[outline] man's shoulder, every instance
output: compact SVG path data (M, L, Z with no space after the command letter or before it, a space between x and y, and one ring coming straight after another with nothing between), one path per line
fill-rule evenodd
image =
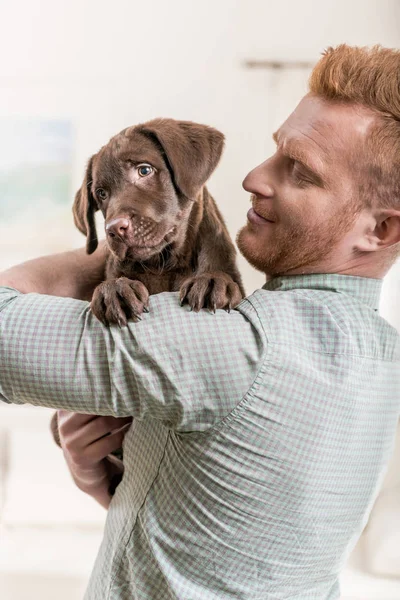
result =
M371 307L348 294L332 290L322 289L302 289L278 290L258 289L246 299L261 322L270 342L295 346L300 349L328 353L355 354L388 360L400 361L400 337L397 331ZM248 312L245 304L242 308Z

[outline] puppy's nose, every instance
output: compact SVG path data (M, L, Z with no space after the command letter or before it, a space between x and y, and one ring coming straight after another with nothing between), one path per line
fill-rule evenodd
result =
M130 220L126 218L118 218L114 219L107 223L105 227L107 235L111 237L119 237L124 240L129 230L130 226Z

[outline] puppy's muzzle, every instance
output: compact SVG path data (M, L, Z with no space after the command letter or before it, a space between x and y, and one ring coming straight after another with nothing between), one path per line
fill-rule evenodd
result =
M105 227L107 236L110 238L118 238L126 242L128 237L132 234L131 230L132 228L130 219L125 218L116 218L107 223Z
M110 247L120 258L124 258L121 253L126 252L130 249L135 251L135 253L145 251L155 251L159 250L159 246L167 242L166 236L174 231L175 227L166 230L169 224L163 222L159 223L150 218L139 215L134 215L131 218L126 215L119 215L106 221L105 228L107 239Z

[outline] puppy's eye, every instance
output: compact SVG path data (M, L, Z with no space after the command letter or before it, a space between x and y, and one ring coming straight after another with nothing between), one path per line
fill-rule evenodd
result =
M99 201L104 201L108 198L108 194L106 190L102 188L98 188L97 190L96 188L96 196Z
M151 165L147 164L142 164L137 166L137 171L140 177L145 177L149 175L153 172L153 168Z

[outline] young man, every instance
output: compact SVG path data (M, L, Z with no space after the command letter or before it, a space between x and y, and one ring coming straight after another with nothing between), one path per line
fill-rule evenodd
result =
M155 295L142 322L120 329L103 327L91 314L87 302L47 295L86 297L102 273L103 252L87 257L80 251L40 259L5 272L1 277L0 303L0 396L5 402L38 404L83 414L61 413L61 432L67 460L78 485L108 507L109 470L104 457L121 443L124 431L98 439L135 418L135 429L126 434L124 447L125 475L110 505L105 536L87 592L87 599L204 600L240 599L338 599L338 574L365 524L392 450L400 403L400 355L398 335L377 313L381 281L400 251L400 182L397 165L400 154L400 55L396 50L341 47L328 50L311 74L310 92L275 134L276 153L246 176L243 187L253 195L248 221L237 237L239 248L248 261L271 278L266 285L241 303L233 314L192 313L179 306L176 294Z

